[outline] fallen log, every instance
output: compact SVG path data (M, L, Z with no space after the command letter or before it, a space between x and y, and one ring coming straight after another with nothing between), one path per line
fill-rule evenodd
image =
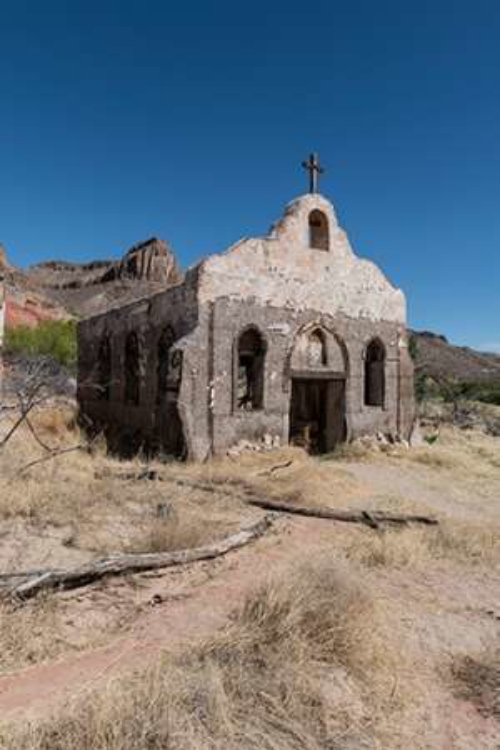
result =
M36 573L32 576L22 573L13 574L13 584L9 590L10 594L22 600L30 599L42 591L53 590L66 590L85 586L107 576L140 572L166 568L216 558L242 547L263 535L273 522L269 514L255 523L242 529L238 532L204 547L163 553L128 554L96 560L74 569L66 570L49 570Z
M198 481L160 474L156 469L145 469L139 472L121 472L117 473L103 472L94 472L95 479L114 479L126 481L156 481L170 483L177 486L209 493L212 494L219 494L234 495L233 490L240 490L246 493L252 493L253 489L242 480L224 480Z
M376 529L382 524L408 525L414 523L428 525L435 525L439 523L437 519L427 516L418 515L398 514L382 511L352 510L334 509L326 507L315 507L295 505L274 501L251 498L246 501L251 505L256 506L269 511L286 513L350 523L360 523Z

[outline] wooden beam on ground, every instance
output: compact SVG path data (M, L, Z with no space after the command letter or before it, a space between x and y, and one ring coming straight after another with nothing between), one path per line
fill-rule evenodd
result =
M335 521L364 524L372 528L377 528L382 524L408 525L413 524L435 525L439 523L437 519L421 515L398 514L382 511L378 511L334 509L326 507L320 507L304 506L274 501L251 498L246 501L251 505L270 511L304 516Z
M217 558L246 545L262 536L272 524L272 517L268 514L252 525L243 528L239 531L207 546L172 552L159 553L129 554L100 559L70 570L54 570L40 571L33 574L20 573L12 574L11 584L8 588L10 594L22 600L30 599L43 591L73 589L87 585L107 576L134 573L167 568ZM4 586L9 576L2 576Z

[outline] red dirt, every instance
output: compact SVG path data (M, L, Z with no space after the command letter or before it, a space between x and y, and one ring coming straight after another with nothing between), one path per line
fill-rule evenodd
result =
M0 678L0 714L2 719L39 717L81 698L83 693L131 670L144 668L155 663L163 652L175 652L197 639L210 637L227 624L232 613L254 589L263 583L276 571L290 571L298 559L309 559L312 551L333 556L343 534L372 534L370 530L311 519L281 519L264 538L219 560L194 565L198 571L197 580L186 570L173 570L154 577L141 576L141 611L126 635L115 639L109 645L55 662L20 670ZM495 575L474 576L472 581L457 580L453 568L438 567L416 580L411 572L376 570L365 573L368 583L380 596L396 603L397 616L407 638L407 645L422 656L422 669L429 672L429 691L418 710L422 719L421 747L450 750L497 749L498 724L494 719L482 717L472 704L456 699L451 691L442 686L433 674L433 657L440 656L444 664L448 655L462 646L467 627L475 639L491 635L496 624L485 619L484 609L495 606ZM438 726L428 721L430 707L434 708L440 705ZM158 605L152 607L151 598L156 595L162 600ZM83 596L91 596L97 589L91 586Z

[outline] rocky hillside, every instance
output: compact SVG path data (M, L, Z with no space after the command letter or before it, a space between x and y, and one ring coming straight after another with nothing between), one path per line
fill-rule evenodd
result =
M7 328L22 325L34 326L41 322L48 320L58 320L70 317L68 311L56 301L49 298L31 282L27 274L9 263L5 248L0 244L0 281L4 286L5 297L7 301L5 320Z
M8 302L7 309L7 326L21 323L34 324L39 320L69 317L85 317L102 312L117 304L123 304L174 285L183 278L172 250L164 240L153 238L134 246L119 260L101 260L85 264L78 264L61 261L52 261L35 265L24 270L16 269L8 263L5 251L0 252L0 276L4 277Z
M413 331L412 335L415 345L417 371L425 375L457 381L464 383L500 383L500 356L492 353L479 352L467 347L460 347L450 344L445 337L429 332L419 332Z

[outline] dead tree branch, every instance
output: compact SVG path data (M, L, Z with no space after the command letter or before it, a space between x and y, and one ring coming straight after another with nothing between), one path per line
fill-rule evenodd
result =
M89 452L91 449L91 442L86 441L76 445L59 449L52 449L45 455L26 464L17 472L17 476L21 476L30 469L38 465L42 464L59 457L73 452L82 451Z
M27 418L31 411L38 405L44 401L44 397L36 398L45 385L42 381L30 389L26 395L21 393L18 394L20 415L6 434L0 441L0 449L2 449L9 441Z
M84 586L108 576L141 572L172 567L217 558L246 545L262 536L272 524L271 515L266 515L255 523L242 529L236 533L204 547L163 553L130 554L106 558L88 563L72 570L50 570L29 574L18 573L11 576L3 575L0 579L0 586L6 586L10 594L22 600L26 600L35 596L42 591L72 589Z
M336 521L363 524L373 528L378 528L382 524L407 525L414 523L428 525L436 525L440 522L436 519L431 517L418 515L396 514L382 511L350 510L340 510L323 507L313 507L294 505L280 502L250 498L247 502L251 505L256 506L269 511L292 514Z
M262 476L271 475L277 471L282 470L288 468L293 464L293 460L291 459L282 463L274 465L268 469L258 472L256 476Z

